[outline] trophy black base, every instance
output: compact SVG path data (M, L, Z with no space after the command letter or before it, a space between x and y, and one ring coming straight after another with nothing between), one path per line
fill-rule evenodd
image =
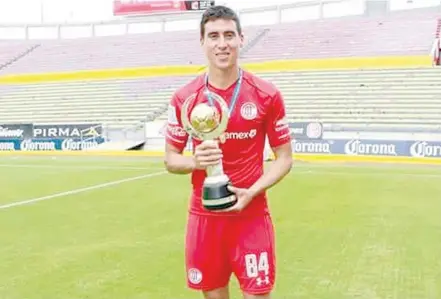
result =
M226 209L233 206L237 203L237 199L234 193L228 189L229 182L221 181L223 182L214 182L216 183L208 182L204 182L203 189L202 203L204 207L208 210L221 210Z

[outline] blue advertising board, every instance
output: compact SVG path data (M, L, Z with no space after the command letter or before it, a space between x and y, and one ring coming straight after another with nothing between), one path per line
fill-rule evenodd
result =
M379 140L357 139L329 139L313 140L301 139L292 141L293 154L327 155L365 156L392 157L436 158L441 158L441 142L406 140ZM188 142L186 150L192 150L191 142Z
M346 139L325 139L323 140L294 140L292 143L294 153L307 154L333 154L353 156L389 156L406 157L429 158L441 158L441 142L420 141L372 140Z
M104 142L104 138L99 137L89 141L83 141L80 139L69 139L71 138L63 139L27 139L23 140L17 139L10 139L0 140L0 151L78 151L87 149L95 147Z

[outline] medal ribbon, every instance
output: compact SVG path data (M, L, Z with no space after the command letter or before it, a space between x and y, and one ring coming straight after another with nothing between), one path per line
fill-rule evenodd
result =
M237 101L241 87L243 79L243 73L242 69L239 69L239 78L237 82L237 84L234 90L233 94L229 108L229 116L230 118L233 111ZM206 74L205 83L205 91L207 95L210 105L213 106L214 102L211 96L211 92L208 88L208 74Z

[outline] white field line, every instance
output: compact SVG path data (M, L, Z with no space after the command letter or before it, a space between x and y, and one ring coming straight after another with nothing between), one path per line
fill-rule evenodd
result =
M141 167L121 166L104 166L82 165L68 165L62 164L64 165L42 164L0 164L0 168L31 168L62 169L79 169L102 170L155 170L164 169L159 167Z
M122 184L128 182L134 181L161 175L166 173L166 171L160 171L162 172L157 172L138 176L100 184L68 191L57 193L50 195L31 199L27 200L19 201L3 205L0 205L0 210L2 210L20 206L32 204L38 202L56 198L77 194L89 191L96 190L108 187Z
M123 183L161 175L167 173L166 171L157 172L119 180L105 183L104 183L83 188L75 189L42 197L35 198L27 200L15 202L3 205L0 205L0 210L6 209L19 206L26 205L42 201L56 198L71 195L77 194L93 190L97 190L111 186L118 185ZM393 173L377 172L348 172L334 171L312 170L303 170L298 171L291 171L290 174L292 175L301 174L299 175L308 174L327 174L332 175L355 176L403 176L416 177L437 178L441 178L441 174L415 173L403 173L397 172ZM138 168L141 169L146 169L144 168Z

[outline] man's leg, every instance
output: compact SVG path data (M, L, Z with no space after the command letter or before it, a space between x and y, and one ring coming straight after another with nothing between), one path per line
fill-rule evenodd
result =
M208 291L204 291L203 294L205 299L229 299L229 287L227 286L225 287L224 287Z
M246 299L271 299L271 297L270 293L258 295L247 294L249 293L244 292L243 294L243 298Z
M226 239L227 233L225 225L226 221L220 217L213 217L190 214L188 218L185 249L185 253L187 276L187 284L189 288L201 291L206 299L228 299L228 285L231 274L231 268L228 259L226 244Z
M235 222L232 237L229 241L230 253L233 265L233 270L238 280L245 299L268 299L275 283L275 266L276 268L274 230L271 217L268 215L249 218L243 218L233 221Z

